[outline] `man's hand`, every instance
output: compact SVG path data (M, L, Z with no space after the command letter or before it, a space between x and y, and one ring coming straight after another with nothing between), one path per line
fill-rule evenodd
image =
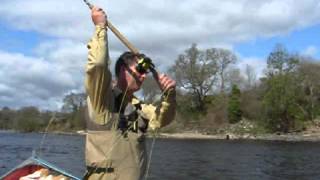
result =
M107 19L106 13L101 8L94 6L91 11L91 14L92 20L95 25L104 26L106 25Z
M168 76L164 74L161 74L159 77L159 79L158 84L159 84L162 91L166 91L170 89L174 89L176 86L176 82Z

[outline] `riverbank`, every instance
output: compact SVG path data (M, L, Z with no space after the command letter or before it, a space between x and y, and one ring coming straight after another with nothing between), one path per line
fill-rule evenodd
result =
M309 141L320 142L320 130L316 131L306 131L297 133L277 134L261 134L257 135L249 134L235 134L231 133L217 134L206 134L195 132L190 132L170 133L159 133L155 136L158 138L184 139L202 139L225 140L256 140L279 141ZM86 131L69 132L55 131L53 132L47 132L48 134L67 135L82 135L80 136L86 135ZM0 132L7 133L20 133L15 131L10 130L1 130ZM154 136L150 134L146 135L151 138ZM43 132L37 132L40 133L45 133Z
M179 133L161 133L157 136L160 138L165 138L188 139L210 139L233 140L257 140L280 141L316 141L320 142L320 120L318 119L311 122L305 123L303 130L287 133L266 133L266 131L261 131L258 126L258 125L250 121L243 120L235 124L229 124L223 127L212 133L199 130L183 131Z
M186 133L161 133L156 137L161 138L165 138L186 139L208 139L229 140L258 140L279 141L319 141L320 143L320 133L298 133L278 134L263 134L259 135L245 134L241 135L233 134L222 134L212 135L196 133L184 132Z

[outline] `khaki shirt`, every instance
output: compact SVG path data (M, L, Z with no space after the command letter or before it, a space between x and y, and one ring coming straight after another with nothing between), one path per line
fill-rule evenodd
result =
M114 104L112 96L112 75L109 69L110 61L108 49L107 32L106 27L96 26L94 34L87 46L89 51L88 58L88 62L86 66L85 88L88 95L87 101L88 105L89 118L99 125L103 125L107 124L110 119L112 111ZM176 104L175 95L175 90L171 90L164 95L160 104L158 107L148 104L141 103L142 110L141 110L144 115L149 121L149 127L154 130L154 129L162 127L170 123L174 119L175 115ZM137 98L133 98L130 103L135 104L140 102Z

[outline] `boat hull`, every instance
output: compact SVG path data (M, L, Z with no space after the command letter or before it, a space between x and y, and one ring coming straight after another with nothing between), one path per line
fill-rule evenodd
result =
M0 178L2 180L18 180L22 177L32 174L42 169L45 169L57 176L63 176L67 178L67 179L76 180L81 180L81 179L75 176L74 176L67 172L57 167L52 164L45 161L37 157L31 157L25 161L8 172L2 176Z

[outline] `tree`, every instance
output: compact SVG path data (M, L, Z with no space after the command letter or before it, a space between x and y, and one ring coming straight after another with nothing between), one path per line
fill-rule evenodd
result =
M85 125L84 112L86 101L86 94L84 93L71 93L67 95L66 95L63 100L64 105L63 103L62 111L67 112L65 113L70 113L71 117L70 118L70 122L71 128L83 128Z
M279 44L277 44L273 50L269 55L267 61L268 75L273 75L286 73L291 71L291 72L296 68L299 61L298 56L293 55L289 54L287 50L283 45Z
M62 107L62 111L67 112L75 112L79 110L79 109L85 105L86 101L86 94L84 93L74 93L70 92L72 93L66 95L63 100L63 104L64 103Z
M232 89L233 85L237 85L239 88L243 89L244 87L244 82L245 82L244 78L241 73L239 68L230 68L230 70L229 68L227 72L226 70L225 81L225 85L228 85L224 87L228 87L228 91L229 93Z
M301 119L301 112L298 106L299 99L301 96L301 89L298 77L295 72L296 68L298 64L298 60L297 56L289 54L285 48L281 45L277 45L275 49L272 51L268 57L268 67L267 78L265 82L265 86L266 88L263 100L264 110L266 119L270 129L274 131L290 132L288 131L295 126L295 120Z
M299 64L298 70L298 74L301 79L302 88L304 91L304 96L299 103L299 105L300 109L304 112L306 117L312 121L314 120L316 116L320 113L319 109L320 107L320 101L319 103L320 95L320 64L318 63L307 60L305 60Z
M176 60L174 65L169 69L170 73L172 73L176 80L177 86L183 90L187 91L187 93L191 93L196 100L194 102L198 110L203 111L205 110L205 98L208 93L212 90L212 87L217 78L216 74L217 74L218 70L217 65L215 59L214 49L200 50L197 48L196 44L192 44L191 48L187 49L184 53L179 55L177 60Z
M223 94L224 94L225 90L225 74L227 69L230 65L235 63L237 59L235 55L230 50L217 48L214 48L210 50L212 53L212 57L217 64L218 69L218 73L220 77L220 93Z
M247 64L246 67L245 71L246 79L247 83L246 84L247 89L249 89L253 87L254 85L255 87L256 79L256 73L253 67Z
M243 91L242 91L241 95L240 106L243 113L242 114L242 115L244 118L252 120L261 122L261 120L263 120L262 114L263 110L262 105L262 100L261 102L262 96L263 96L261 92L263 89L262 85L255 87L257 88L246 89Z
M236 123L240 121L242 117L242 112L240 108L240 97L241 93L239 87L238 89L237 85L233 85L230 97L228 104L228 118L230 123Z
M24 107L20 109L17 111L16 122L17 122L15 130L16 129L20 131L27 132L39 131L42 127L41 126L40 112L37 107L31 106L27 106L29 107Z
M0 129L12 129L13 127L14 122L15 118L15 110L13 110L8 107L3 107L0 114Z

